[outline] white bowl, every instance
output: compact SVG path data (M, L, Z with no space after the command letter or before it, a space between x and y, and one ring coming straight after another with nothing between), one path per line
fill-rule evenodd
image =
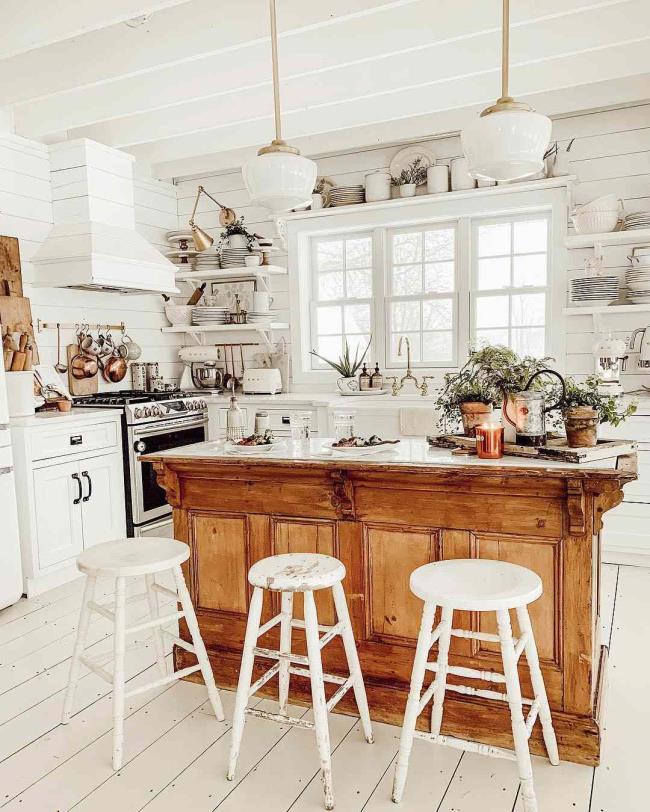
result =
M591 234L611 232L615 230L619 220L619 212L616 210L600 211L581 213L577 213L571 218L577 234Z
M613 194L609 194L595 199L588 203L580 206L576 208L576 214L581 214L590 212L605 211L609 212L618 208L619 204L619 199Z
M179 325L192 325L192 314L193 306L171 304L167 304L164 309L166 317L172 326Z

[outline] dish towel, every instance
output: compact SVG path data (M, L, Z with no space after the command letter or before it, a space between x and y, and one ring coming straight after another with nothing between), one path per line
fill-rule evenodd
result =
M434 433L435 413L432 408L422 407L409 407L407 408L401 408L399 413L400 427L400 433L404 436L426 436Z

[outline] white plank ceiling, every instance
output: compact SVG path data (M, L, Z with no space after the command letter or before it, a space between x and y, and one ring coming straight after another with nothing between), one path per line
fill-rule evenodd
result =
M83 3L60 0L54 7L43 0L26 0L11 5L0 31L0 106L13 117L16 134L47 142L84 136L131 152L160 178L235 167L273 134L267 0L89 0ZM357 149L385 142L422 138L460 129L468 119L498 95L500 62L500 0L278 0L284 134L311 155L334 149ZM617 104L644 101L650 97L650 2L641 0L512 0L511 91L552 115Z

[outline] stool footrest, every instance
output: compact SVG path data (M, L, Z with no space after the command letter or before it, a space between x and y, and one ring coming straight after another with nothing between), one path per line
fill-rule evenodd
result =
M516 760L515 752L505 749L479 742L440 734L437 735L416 730L413 734L416 738L462 750L496 758L504 758L510 760Z
M327 682L341 685L345 683L347 678L336 675L323 672L323 678L324 682ZM290 674L303 677L310 678L311 676L309 669L292 666L289 669Z
M252 716L298 727L309 729L314 729L314 723L308 720L305 720L301 718L293 717L278 713L273 713L254 708L246 708L245 713Z
M271 629L280 623L281 619L281 614L278 614L261 626L259 628L257 634L257 640Z
M88 669L107 682L111 684L113 683L113 675L107 670L89 658L81 655L80 660Z
M171 639L174 644L188 652L196 655L196 651L194 646L186 641L177 636L174 632L163 628L162 633Z
M271 659L283 660L287 659L291 662L295 662L304 665L309 665L308 656L296 654L290 652L282 653L278 650L259 647L255 647L253 650L253 655Z
M96 613L101 615L110 621L114 623L115 617L114 612L105 605L104 604L100 604L94 601L90 601L88 604L88 608L92 611Z
M526 728L529 739L532 732L533 727L538 716L540 708L540 702L536 699L532 702L530 710L526 718L525 723Z
M280 668L280 663L278 662L265 672L257 681L250 685L248 693L249 698L255 694L258 690L278 673Z
M351 676L342 683L338 689L330 698L326 703L327 711L331 711L338 703L352 686L355 679Z
M156 583L152 586L154 590L164 596L174 601L178 602L179 600L178 593L174 590Z
M163 686L170 683L183 678L201 669L201 664L198 664L193 666L180 670L159 679L133 689L125 693L125 698L127 698L144 693L151 689Z
M160 616L130 627L126 627L125 632L127 634L131 634L151 628L163 625L179 619L185 616L184 611L179 611L166 615Z
M497 672L481 671L481 670L458 666L447 666L447 673L451 675L492 682L502 683L506 682L505 676ZM440 669L437 662L428 662L425 669L436 672Z

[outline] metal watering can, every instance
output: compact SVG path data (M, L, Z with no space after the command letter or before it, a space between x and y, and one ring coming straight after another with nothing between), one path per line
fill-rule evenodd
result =
M510 424L514 426L516 431L516 444L520 445L538 447L544 445L546 441L545 417L547 413L557 408L564 399L566 390L564 378L554 370L544 369L533 374L522 391L509 396L504 393L503 414ZM551 375L556 377L560 382L562 389L560 397L554 405L546 406L545 394L541 391L529 389L533 382L542 375ZM507 409L510 402L514 408L514 419L509 415Z

